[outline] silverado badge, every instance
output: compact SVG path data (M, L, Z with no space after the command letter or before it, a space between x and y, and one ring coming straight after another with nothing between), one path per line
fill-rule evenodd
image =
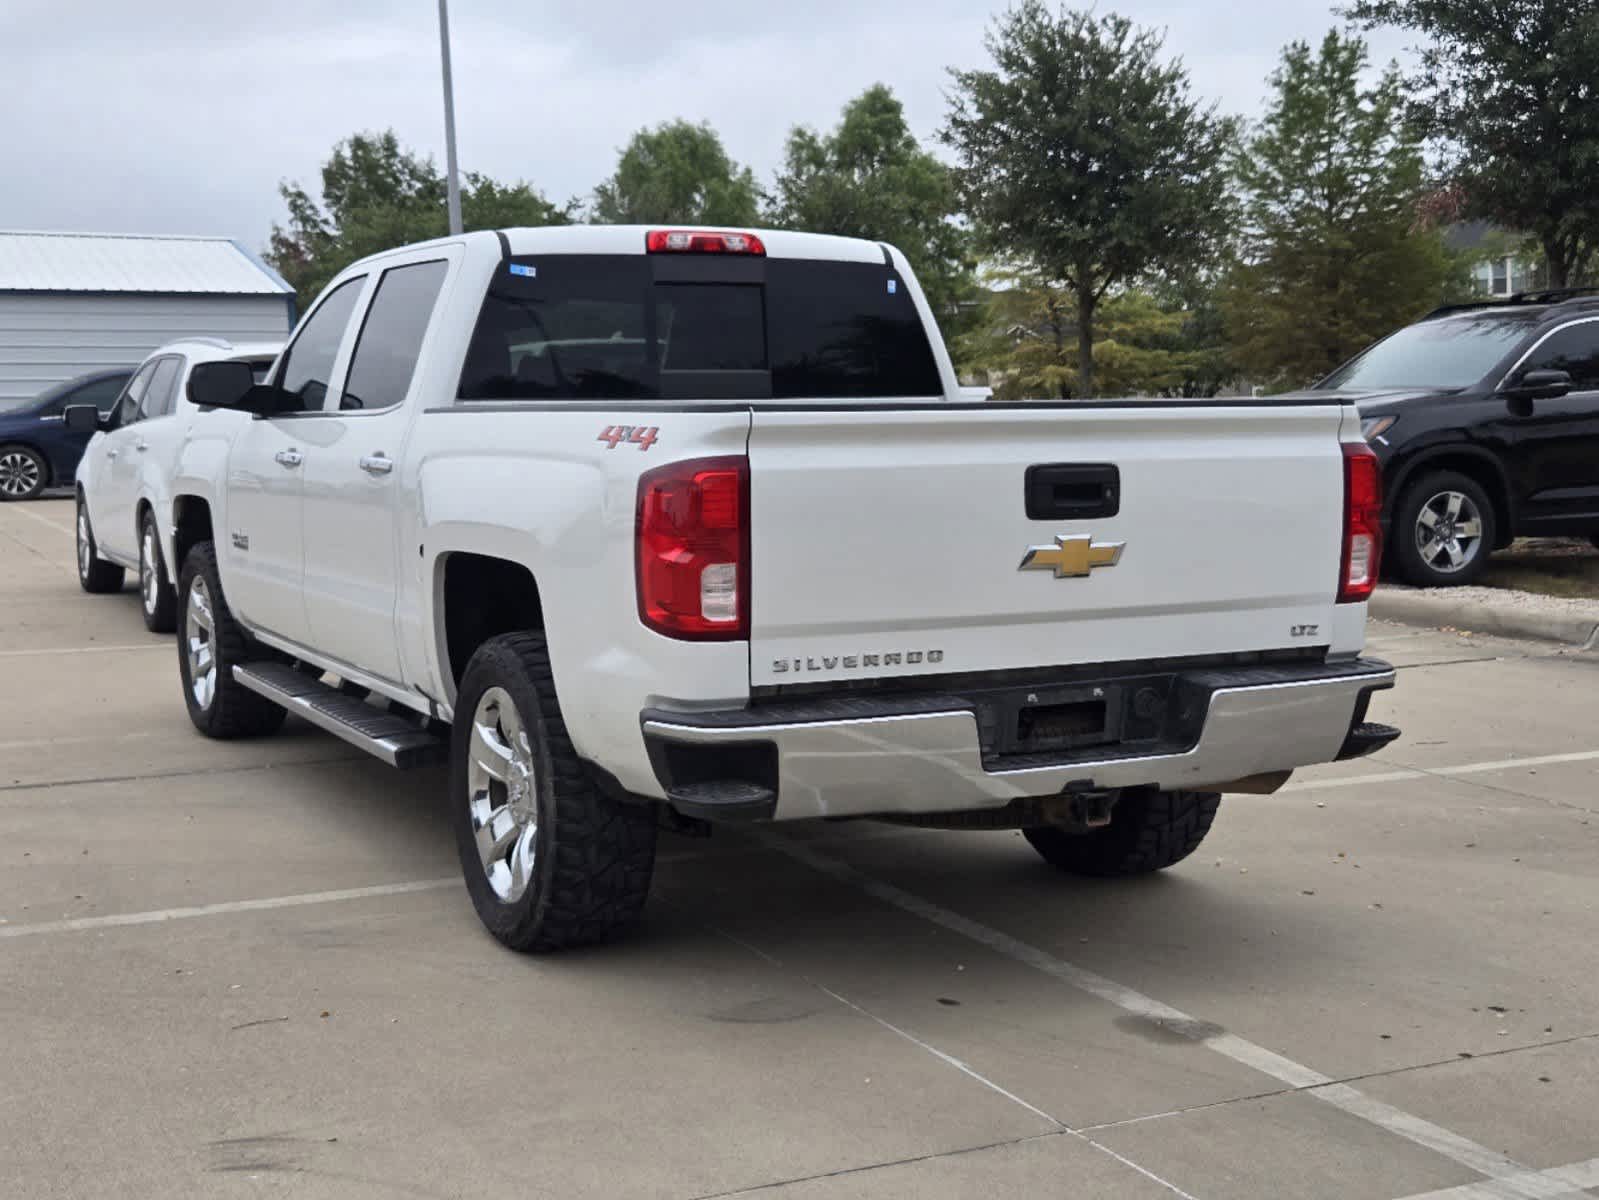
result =
M1019 566L1019 570L1053 570L1055 578L1087 577L1095 567L1112 567L1117 564L1125 546L1125 542L1095 543L1089 535L1057 535L1053 546L1036 546L1028 548Z

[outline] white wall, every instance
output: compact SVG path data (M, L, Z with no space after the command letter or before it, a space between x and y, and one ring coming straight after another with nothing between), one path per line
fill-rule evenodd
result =
M289 331L288 306L283 296L216 296L186 297L49 293L0 294L0 408L10 401L31 397L53 384L99 368L135 364L157 347L180 336L214 336L237 342L283 341Z

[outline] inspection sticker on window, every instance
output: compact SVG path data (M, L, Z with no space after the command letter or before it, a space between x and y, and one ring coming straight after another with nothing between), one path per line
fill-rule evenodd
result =
M534 266L516 263L511 263L509 266L509 272L514 275L522 276L532 278L537 277L537 270Z
M887 280L887 292L891 295L896 294L897 290L897 280L890 278L892 279Z

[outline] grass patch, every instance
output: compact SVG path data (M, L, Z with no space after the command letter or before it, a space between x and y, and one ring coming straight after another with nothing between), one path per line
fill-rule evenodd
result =
M1520 540L1493 556L1486 571L1479 581L1482 585L1496 588L1519 590L1558 597L1599 599L1599 551L1585 541L1545 538Z

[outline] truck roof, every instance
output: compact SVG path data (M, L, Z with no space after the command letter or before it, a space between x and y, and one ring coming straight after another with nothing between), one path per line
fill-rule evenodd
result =
M651 225L578 225L536 228L517 228L503 231L513 254L558 253L623 254L645 254L645 236L652 230L666 229L690 231L752 233L761 239L768 257L884 263L885 253L883 244L863 239L773 229L680 225L660 223Z
M864 239L754 227L681 225L666 222L647 225L571 225L540 227L517 227L494 231L479 231L386 250L362 260L379 259L400 250L409 250L424 246L460 243L471 244L502 239L510 255L555 254L645 254L645 237L650 231L665 229L689 231L751 233L762 239L767 257L779 258L881 263L888 260L884 244Z

